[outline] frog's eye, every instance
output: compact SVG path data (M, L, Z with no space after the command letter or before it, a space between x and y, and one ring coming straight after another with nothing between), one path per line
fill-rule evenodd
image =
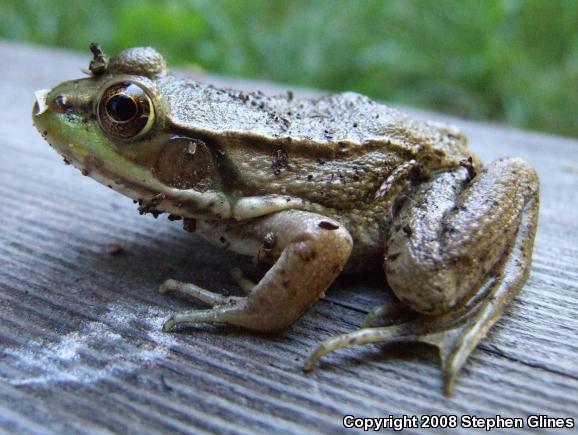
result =
M108 134L125 140L132 139L149 131L153 124L155 116L153 104L144 90L139 86L133 83L127 82L114 84L103 91L99 99L97 107L98 120L102 129Z

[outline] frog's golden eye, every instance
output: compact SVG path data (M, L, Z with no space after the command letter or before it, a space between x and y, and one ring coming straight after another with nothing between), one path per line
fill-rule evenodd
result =
M114 84L103 91L99 99L97 107L98 119L102 129L108 134L126 140L135 138L149 131L153 124L155 116L153 104L144 90L139 86L133 83L127 82Z

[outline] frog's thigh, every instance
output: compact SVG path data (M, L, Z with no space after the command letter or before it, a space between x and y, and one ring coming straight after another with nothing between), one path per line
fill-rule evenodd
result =
M428 314L437 314L446 312L466 301L477 293L488 278L500 276L505 265L512 261L511 254L518 255L514 248L521 231L527 247L515 260L521 267L521 276L509 290L513 294L519 289L527 277L538 212L538 179L536 173L525 161L513 157L495 161L469 182L464 170L439 175L431 181L419 186L411 200L405 203L396 219L396 228L387 244L385 266L388 282L399 299L417 311Z
M293 323L313 303L320 298L343 268L349 257L352 246L352 239L347 230L338 223L320 215L303 211L289 210L254 220L244 225L238 225L228 231L227 236L233 246L245 239L255 251L255 240L262 240L273 235L273 243L268 255L275 263L245 298L229 299L209 310L198 310L176 314L169 322L169 326L180 323L215 322L232 324L259 331L272 331L281 329Z

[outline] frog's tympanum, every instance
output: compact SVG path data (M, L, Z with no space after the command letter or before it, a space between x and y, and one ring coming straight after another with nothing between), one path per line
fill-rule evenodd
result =
M339 348L364 343L421 342L439 347L448 395L460 368L528 278L539 205L539 179L530 165L519 158L500 158L484 167L468 148L463 134L455 128L431 122L419 122L357 93L349 93L299 100L290 93L277 96L219 88L187 79L177 79L168 74L164 59L152 48L131 48L108 60L95 43L88 78L64 82L50 90L38 91L32 119L46 140L70 163L92 178L138 202L140 212L168 213L170 219L183 219L186 228L227 249L243 254L272 267L254 284L237 269L231 273L247 295L229 298L189 283L167 280L159 289L189 295L210 307L173 314L164 325L165 332L177 325L216 322L264 332L278 331L292 324L321 297L340 273L381 268L400 304L373 308L361 329L323 341L304 364L307 371L325 354Z

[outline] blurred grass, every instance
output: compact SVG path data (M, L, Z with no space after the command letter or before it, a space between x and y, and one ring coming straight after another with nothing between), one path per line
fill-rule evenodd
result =
M395 1L373 0L199 0L195 1L109 0L84 2L64 0L3 0L0 4L0 37L87 50L89 41L99 41L110 54L134 45L153 45L174 65L196 64L208 71L335 90L354 90L380 99L433 109L471 118L503 121L517 126L578 137L578 0L399 0Z

